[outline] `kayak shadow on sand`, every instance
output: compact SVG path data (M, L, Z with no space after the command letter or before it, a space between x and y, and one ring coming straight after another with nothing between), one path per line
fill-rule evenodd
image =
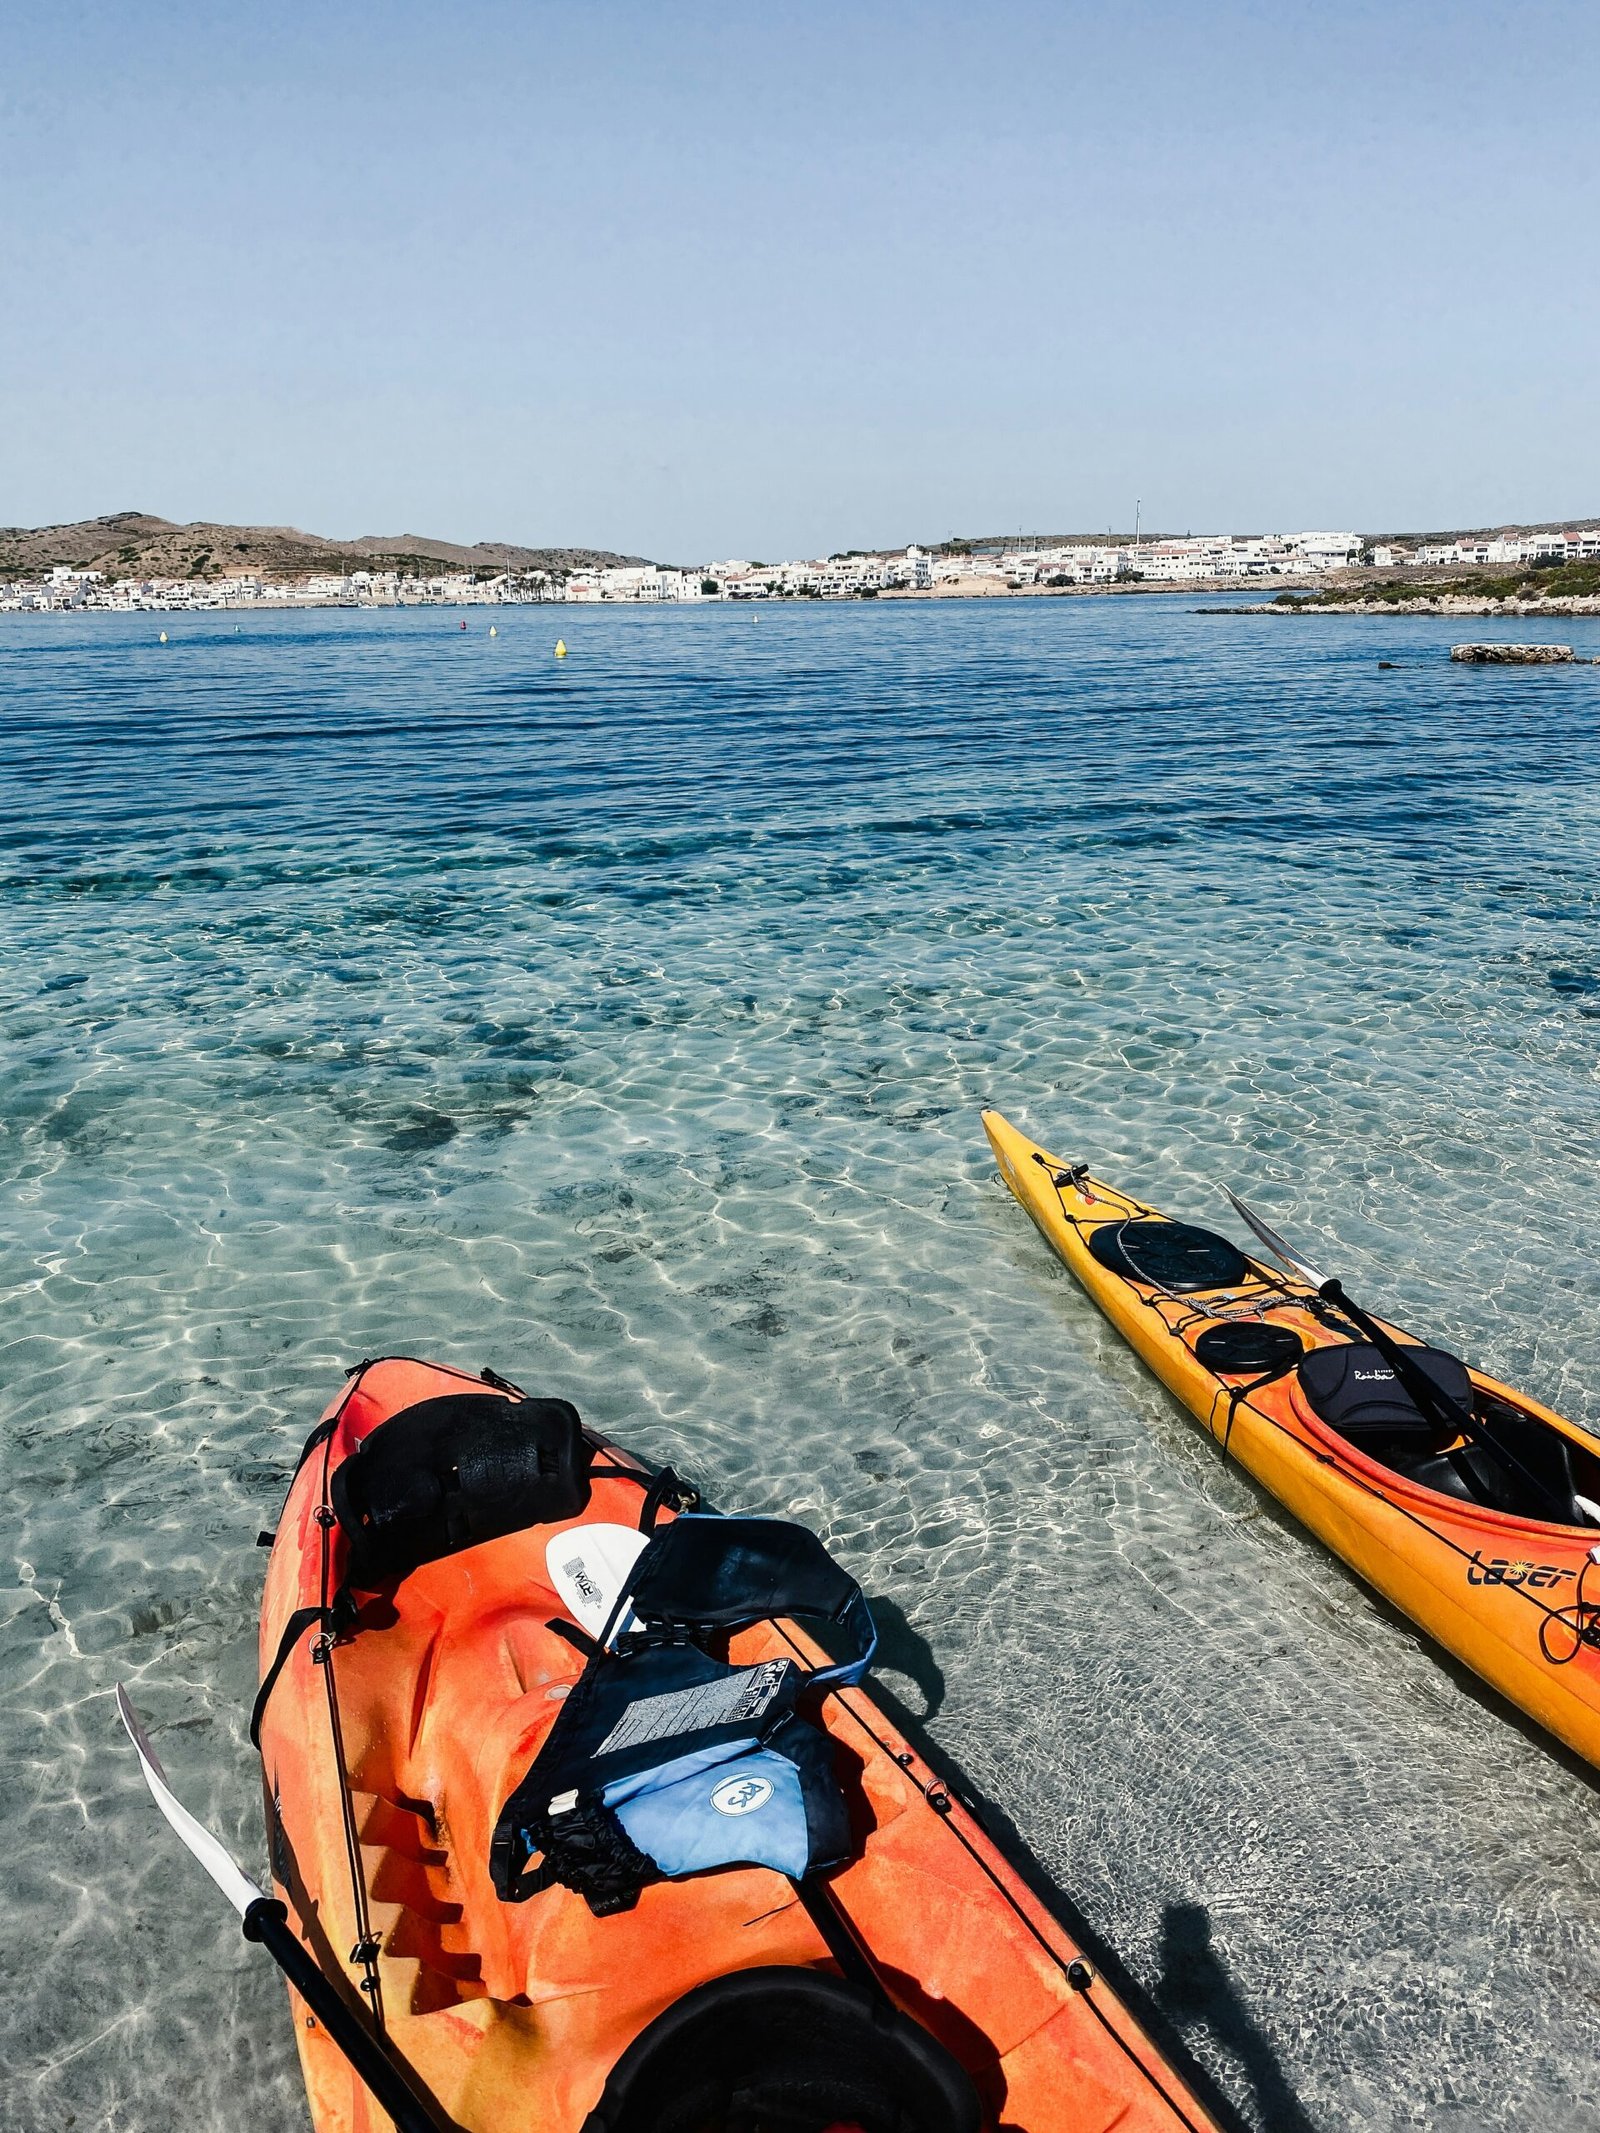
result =
M1199 1903L1170 1904L1162 1914L1161 1975L1151 1989L1134 1978L1070 1897L1035 1857L1006 1811L978 1790L927 1731L927 1722L944 1700L944 1678L930 1647L893 1602L874 1597L870 1603L881 1630L880 1664L917 1685L928 1708L913 1712L875 1666L871 1693L931 1769L973 1814L1032 1892L1080 1946L1089 1962L1125 2003L1161 2053L1225 2133L1316 2133L1316 2128L1299 2103L1268 2040L1237 1991L1211 1940L1210 1913ZM1185 2037L1199 2026L1207 2029L1220 2052L1242 2072L1257 2108L1247 2115L1196 2058Z

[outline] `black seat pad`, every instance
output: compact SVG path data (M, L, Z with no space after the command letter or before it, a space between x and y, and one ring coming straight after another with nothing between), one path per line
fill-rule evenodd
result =
M1481 1446L1467 1445L1450 1452L1397 1460L1397 1470L1422 1487L1464 1502L1481 1505L1515 1515L1521 1507L1514 1494L1511 1478L1500 1462Z
M587 1458L578 1411L565 1400L513 1398L487 1391L442 1395L401 1410L374 1428L353 1454L334 1471L330 1491L334 1510L350 1542L349 1583L366 1590L469 1547L542 1523L552 1523L579 1515L590 1499Z
M1515 1516L1582 1527L1591 1523L1577 1503L1570 1444L1559 1431L1498 1405L1477 1419L1485 1440L1442 1455L1414 1459L1401 1465L1408 1478L1426 1487Z
M1419 1409L1379 1350L1368 1342L1353 1342L1310 1349L1297 1368L1300 1386L1316 1416L1358 1446L1379 1453L1384 1446L1441 1453L1460 1431L1446 1430ZM1472 1385L1466 1366L1449 1352L1425 1347L1407 1347L1407 1358L1447 1400L1471 1415Z

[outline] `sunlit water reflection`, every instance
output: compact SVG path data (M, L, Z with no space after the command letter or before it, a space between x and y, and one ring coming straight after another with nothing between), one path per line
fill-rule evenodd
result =
M996 1181L976 1118L984 1101L1179 1213L1216 1222L1227 1178L1392 1310L1600 1428L1600 1311L1591 1241L1600 1121L1600 669L1487 672L1450 667L1447 623L1214 620L1145 600L669 613L510 611L461 633L453 615L166 618L17 619L0 624L3 917L6 1586L0 1712L6 1808L7 2129L290 2129L304 2116L282 1995L150 1811L109 1701L126 1677L187 1796L261 1866L249 1709L261 1560L252 1548L300 1438L349 1361L395 1347L503 1369L698 1478L721 1505L804 1517L909 1618L887 1683L1006 1812L1250 2125L1446 2129L1594 2124L1600 1897L1594 1789L1447 1668L1227 1468L1079 1298ZM1559 633L1600 655L1600 623Z

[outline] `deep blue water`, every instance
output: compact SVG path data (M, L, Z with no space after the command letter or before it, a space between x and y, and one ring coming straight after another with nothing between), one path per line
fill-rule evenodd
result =
M1176 1212L1217 1223L1226 1178L1392 1311L1600 1429L1600 1309L1592 1237L1600 1121L1600 667L1500 672L1451 667L1444 621L1196 617L1179 598L748 610L443 613L0 619L0 1031L7 1090L0 1155L8 1588L0 1653L0 1746L7 1775L7 2129L211 2127L294 2127L303 2112L282 2000L148 1808L109 1702L127 1678L190 1799L260 1864L257 1784L246 1740L260 1557L287 1463L346 1362L394 1346L503 1369L701 1479L722 1505L805 1517L897 1607L888 1683L1016 1824L1249 2125L1554 2129L1595 2124L1600 2090L1585 2013L1600 1978L1600 1868L1592 1785L1445 1666L1225 1467L1074 1291L995 1180L976 1116L984 1101ZM1600 656L1600 622L1558 632Z

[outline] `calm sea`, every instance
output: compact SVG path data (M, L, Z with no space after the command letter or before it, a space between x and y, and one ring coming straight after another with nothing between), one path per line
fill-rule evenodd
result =
M1594 1254L1600 1115L1600 668L1498 673L1450 666L1447 622L1202 619L1181 598L651 613L569 610L263 617L13 618L0 623L5 1605L0 1664L6 2133L284 2133L304 2118L282 1991L150 1808L110 1699L125 1678L185 1795L259 1871L264 1863L248 1712L261 1555L293 1452L349 1362L396 1348L502 1370L701 1480L718 1505L808 1520L887 1603L888 1687L1000 1807L1239 2116L1270 2130L1593 2126L1599 2111L1600 1854L1595 1787L1421 1643L1231 1471L1096 1318L997 1182L977 1120L984 1102L1177 1213L1216 1224L1229 1180L1372 1300L1600 1429L1600 1301ZM1600 655L1600 622L1556 633Z

